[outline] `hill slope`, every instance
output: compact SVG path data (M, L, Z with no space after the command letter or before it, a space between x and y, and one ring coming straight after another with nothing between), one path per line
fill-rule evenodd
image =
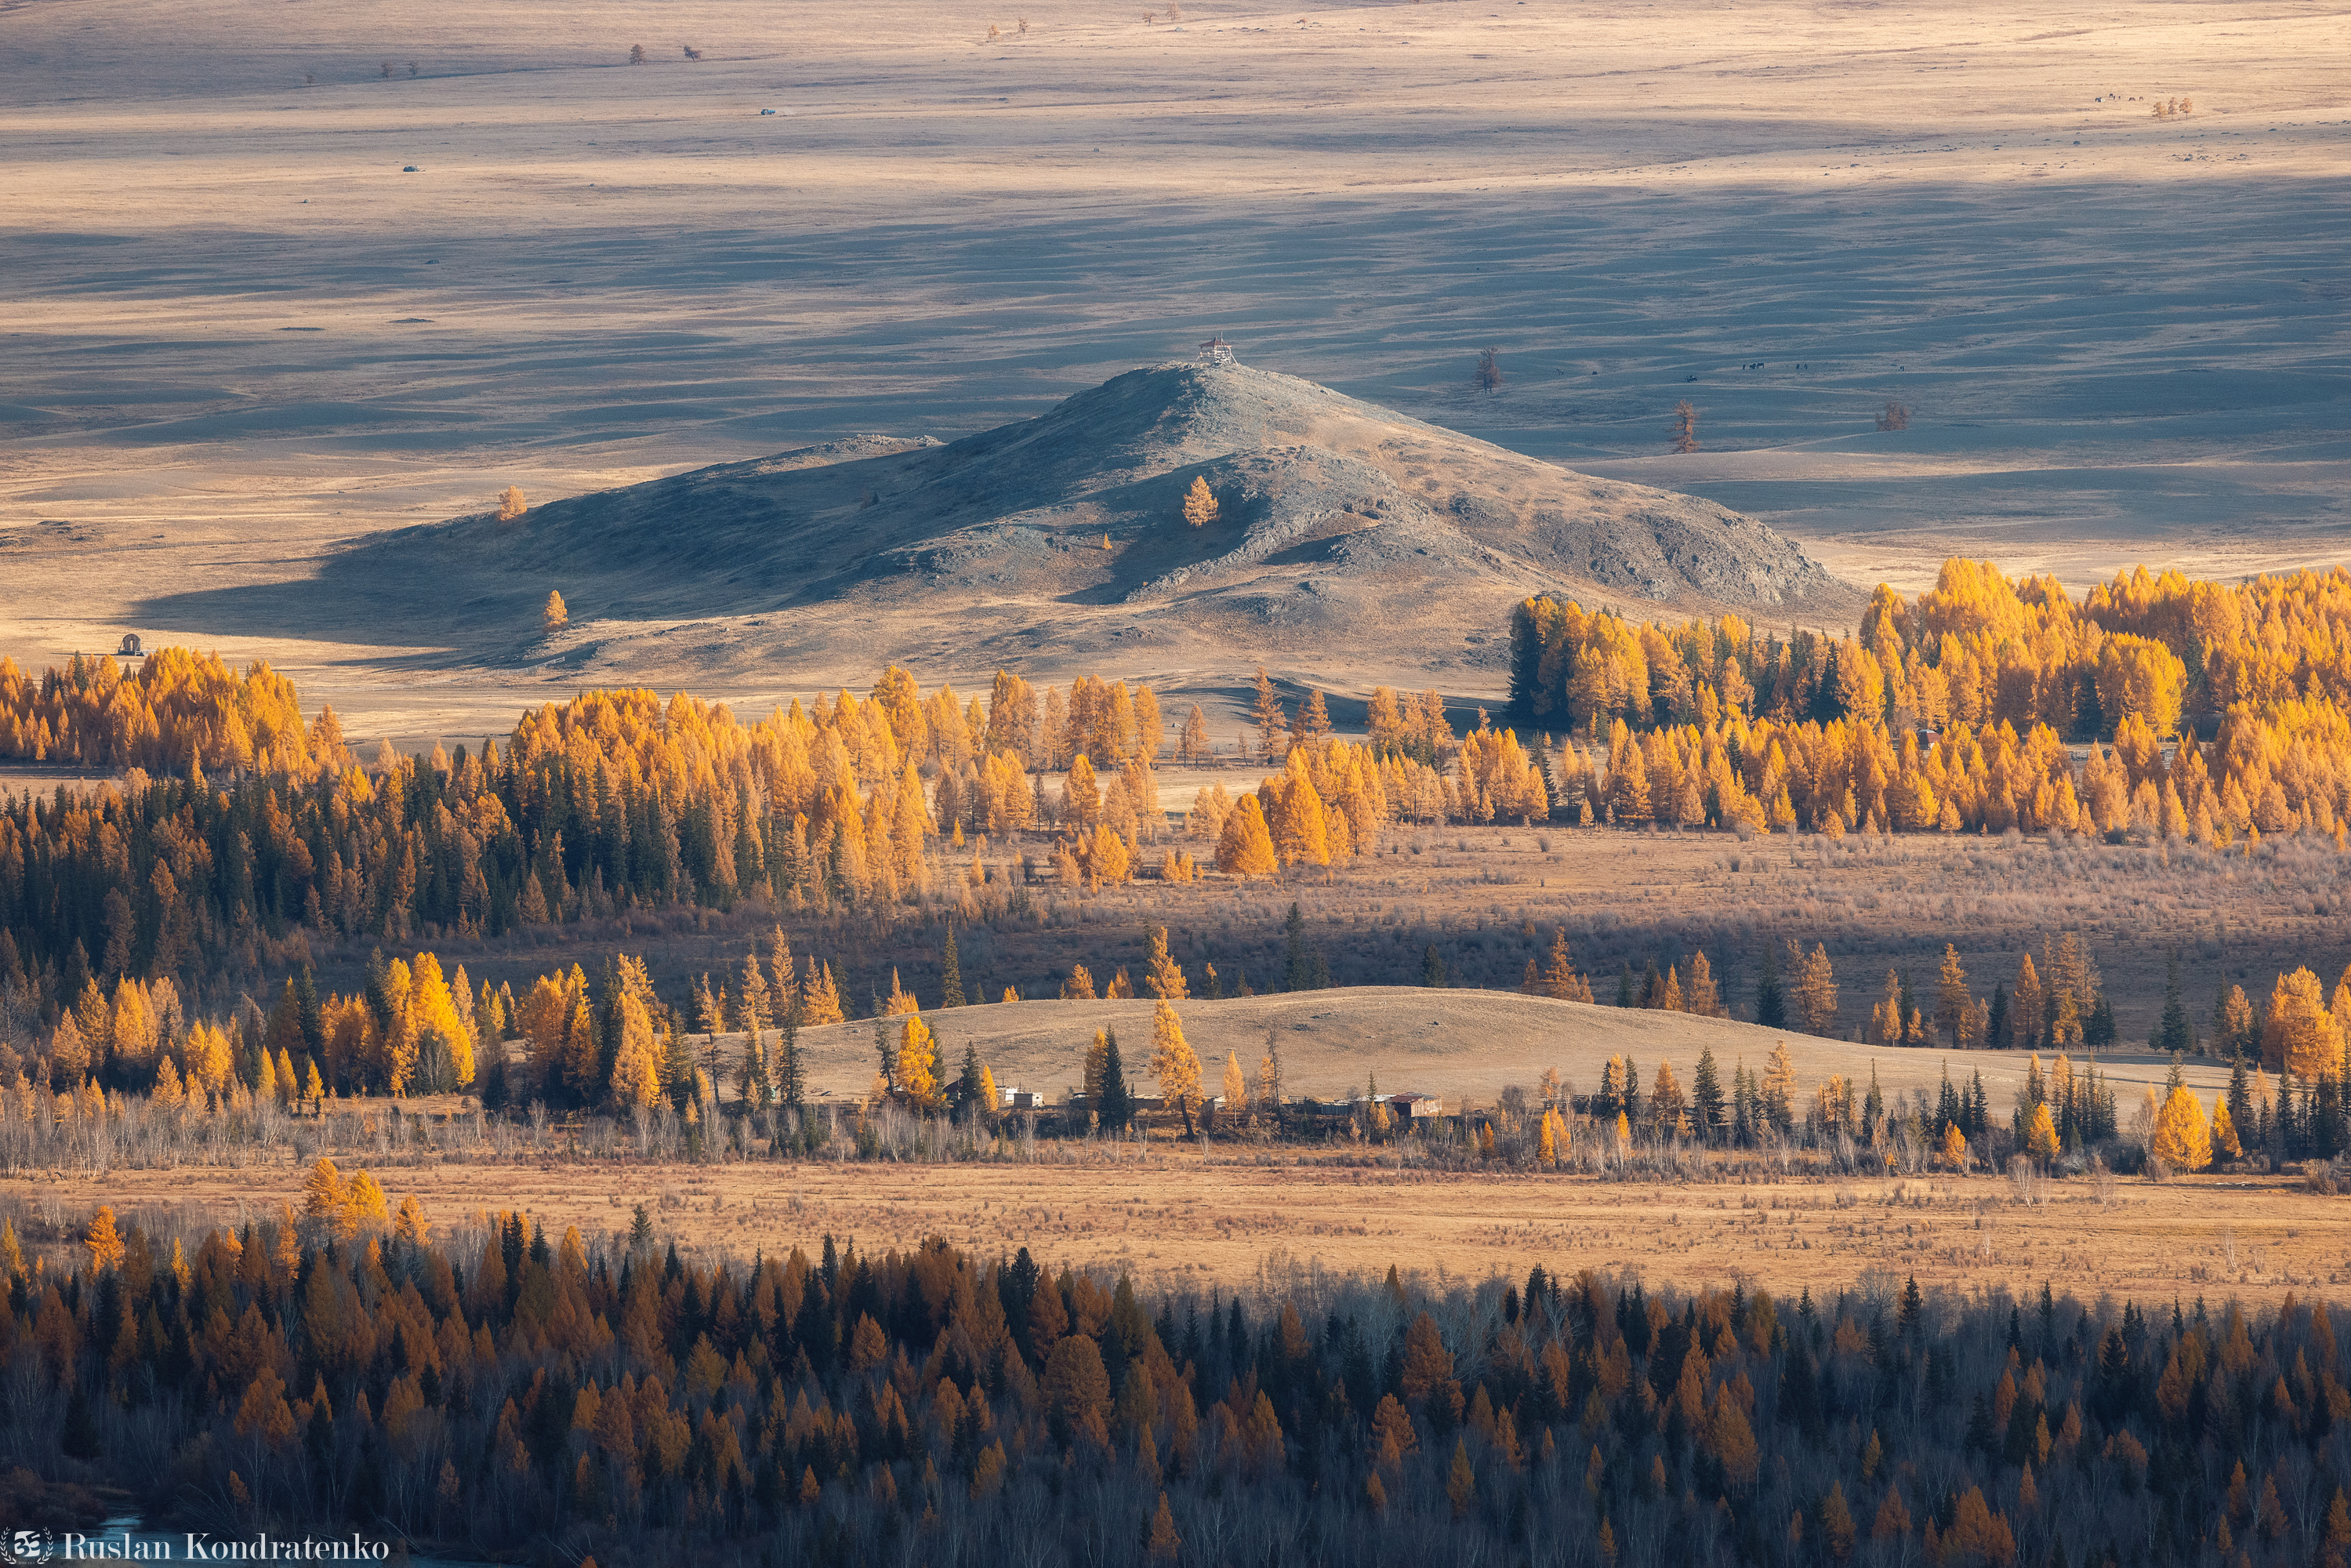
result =
M329 562L326 575L366 598L399 597L475 662L585 669L611 677L711 676L774 665L869 672L888 658L926 669L1123 667L1144 653L1153 665L1234 667L1284 654L1395 676L1452 666L1494 669L1508 605L1543 589L1635 607L1849 613L1856 597L1784 538L1716 504L1636 485L1593 479L1373 406L1299 379L1238 365L1176 364L1126 372L1036 417L947 444L871 437L558 501L507 525L485 516L379 537ZM535 612L549 586L564 592L573 622L550 641L538 638ZM1196 477L1209 485L1220 515L1201 528L1184 521L1182 499ZM429 591L450 581L494 586L454 605Z
M1269 1033L1281 1044L1286 1084L1293 1094L1338 1099L1376 1076L1381 1091L1438 1093L1450 1111L1462 1097L1490 1106L1509 1083L1533 1092L1544 1070L1553 1067L1582 1093L1593 1091L1611 1055L1631 1055L1646 1093L1660 1061L1670 1061L1687 1095L1702 1051L1713 1050L1727 1093L1734 1063L1763 1071L1776 1045L1788 1044L1802 1097L1834 1073L1866 1090L1873 1070L1887 1100L1914 1089L1933 1095L1947 1067L1956 1083L1980 1071L1994 1111L2003 1119L2026 1078L2026 1053L1891 1048L1819 1039L1726 1019L1562 1001L1504 991L1368 987L1176 1004L1186 1038L1202 1062L1205 1092L1218 1093L1226 1055L1238 1054L1253 1087ZM999 1082L1059 1098L1082 1079L1081 1053L1098 1028L1117 1030L1128 1076L1139 1092L1155 1092L1148 1071L1155 1003L1134 999L995 1004L927 1012L948 1074L958 1070L967 1042L974 1046ZM871 1019L804 1031L800 1037L811 1092L834 1097L864 1094L875 1071ZM2144 1085L2164 1083L2170 1059L2144 1052L2105 1052L2097 1061L2126 1117ZM2188 1082L2207 1094L2226 1082L2226 1070L2208 1062L2188 1066ZM736 1061L739 1036L725 1058Z

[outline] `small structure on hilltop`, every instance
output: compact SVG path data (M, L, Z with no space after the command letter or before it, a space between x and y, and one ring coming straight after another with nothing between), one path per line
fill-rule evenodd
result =
M1199 362L1207 365L1228 365L1236 362L1232 345L1217 335L1199 343Z
M136 632L126 632L122 637L117 657L126 660L144 658L141 637Z

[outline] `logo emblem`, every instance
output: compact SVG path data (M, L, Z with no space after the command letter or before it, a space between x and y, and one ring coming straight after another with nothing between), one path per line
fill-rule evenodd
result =
M8 1534L7 1561L11 1565L43 1563L51 1559L54 1544L46 1531L35 1530L16 1530Z

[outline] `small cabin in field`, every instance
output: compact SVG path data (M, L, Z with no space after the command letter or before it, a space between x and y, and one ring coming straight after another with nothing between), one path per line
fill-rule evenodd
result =
M126 632L122 637L117 656L123 659L134 659L144 657L141 637L136 632Z

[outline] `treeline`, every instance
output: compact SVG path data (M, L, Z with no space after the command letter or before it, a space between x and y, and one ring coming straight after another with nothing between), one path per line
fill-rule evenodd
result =
M2312 830L2339 836L2351 796L2351 572L2304 572L2232 587L2137 570L2074 601L2052 579L2005 580L1989 564L1953 560L1914 603L1881 585L1854 637L1761 636L1737 616L1667 628L1547 598L1525 601L1513 611L1510 718L1525 727L1578 733L1606 749L1605 769L1571 745L1563 761L1575 779L1553 793L1566 818L1808 830L2137 831L2222 844L2250 834ZM2218 718L2216 738L2199 744L2182 723L2200 715ZM2069 738L2093 743L2079 768L2065 747Z
M170 646L132 665L101 655L76 655L62 668L51 668L35 681L10 659L0 657L0 758L107 769L137 768L155 773L250 769L302 779L350 765L332 708L306 727L293 684L258 661L241 676L217 656Z
M0 665L0 706L16 755L139 768L119 790L12 799L0 808L0 1013L47 1022L97 986L298 967L310 934L396 941L444 931L486 935L636 906L768 900L783 908L885 906L928 891L935 836L1007 825L1111 831L1130 861L1160 812L1148 762L1165 740L1150 691L1081 678L1065 695L1001 675L986 710L944 688L925 700L906 673L892 668L865 700L846 692L746 725L723 706L637 691L598 691L525 713L507 742L353 767L330 711L304 730L290 685L260 664L240 678L219 663L166 648L128 675L110 659L80 660L35 685ZM1056 801L1026 768L1070 768ZM1091 755L1117 768L1107 793L1093 789ZM925 776L939 779L945 821L934 809ZM992 800L979 781L1009 779Z
M1966 1565L2339 1563L2351 1548L2350 1461L2331 1434L2351 1409L2343 1344L2325 1304L2085 1303L2070 1295L1944 1297L1876 1283L1792 1301L1740 1288L1684 1295L1584 1273L1431 1291L1398 1274L1242 1295L1141 1295L1131 1280L927 1245L873 1256L840 1245L712 1266L661 1249L642 1209L629 1236L552 1239L520 1213L439 1239L412 1200L387 1225L382 1197L321 1167L298 1214L183 1243L99 1216L57 1267L1 1238L0 1356L16 1391L0 1418L8 1459L51 1479L105 1480L133 1491L153 1519L231 1534L387 1531L454 1550L653 1561L755 1548L783 1562L1078 1563L1724 1560Z

